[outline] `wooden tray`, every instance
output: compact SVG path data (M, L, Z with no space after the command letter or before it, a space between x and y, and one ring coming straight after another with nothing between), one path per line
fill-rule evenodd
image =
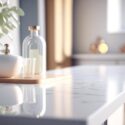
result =
M7 83L14 84L12 83L21 84L38 84L42 83L46 81L50 81L51 83L52 80L56 80L63 79L69 77L66 75L47 75L46 78L44 78L36 76L32 78L28 78L28 77L25 78L20 76L16 77L8 78L0 78L0 83Z

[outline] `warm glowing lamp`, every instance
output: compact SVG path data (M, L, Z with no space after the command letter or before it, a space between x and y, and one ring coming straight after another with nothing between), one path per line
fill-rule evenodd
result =
M105 42L104 40L101 40L100 44L98 46L98 51L102 54L104 54L108 52L108 46Z

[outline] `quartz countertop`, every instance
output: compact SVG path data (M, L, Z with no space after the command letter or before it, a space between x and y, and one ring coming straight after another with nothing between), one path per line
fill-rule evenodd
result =
M114 66L98 65L100 66L94 65L87 65L83 66L79 66L68 68L62 70L58 70L48 71L48 74L61 74L69 76L69 77L58 80L43 83L39 85L21 85L23 84L18 85L12 84L16 86L17 86L21 89L22 93L23 102L22 102L17 105L11 106L6 107L11 107L9 111L4 109L4 113L0 112L1 116L0 119L0 123L6 124L11 122L16 125L21 125L21 124L25 125L26 123L39 125L43 123L45 125L53 125L57 124L62 125L99 125L103 123L111 114L125 102L125 66L117 66L119 65ZM5 108L7 104L6 100L6 96L3 92L4 98L3 98L4 102L3 104L1 99L0 104L4 105ZM12 85L4 84L0 84L0 88L8 86L12 87ZM23 121L18 124L18 120ZM7 100L12 101L10 97ZM1 89L0 92L1 95Z

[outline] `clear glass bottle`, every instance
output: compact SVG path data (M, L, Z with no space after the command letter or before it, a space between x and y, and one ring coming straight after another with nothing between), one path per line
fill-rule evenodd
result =
M35 68L35 74L38 75L44 75L45 77L46 69L46 44L44 38L40 36L38 32L40 29L40 27L38 26L29 26L28 29L30 31L30 35L25 38L23 42L22 50L22 54L24 58L34 58L36 59Z

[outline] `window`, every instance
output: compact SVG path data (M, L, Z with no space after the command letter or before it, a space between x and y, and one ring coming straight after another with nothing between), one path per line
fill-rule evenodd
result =
M125 1L123 0L107 0L107 29L108 33L118 33L125 32L125 23L124 19L125 21L125 15L124 17L125 13L124 14L125 8L124 10Z

